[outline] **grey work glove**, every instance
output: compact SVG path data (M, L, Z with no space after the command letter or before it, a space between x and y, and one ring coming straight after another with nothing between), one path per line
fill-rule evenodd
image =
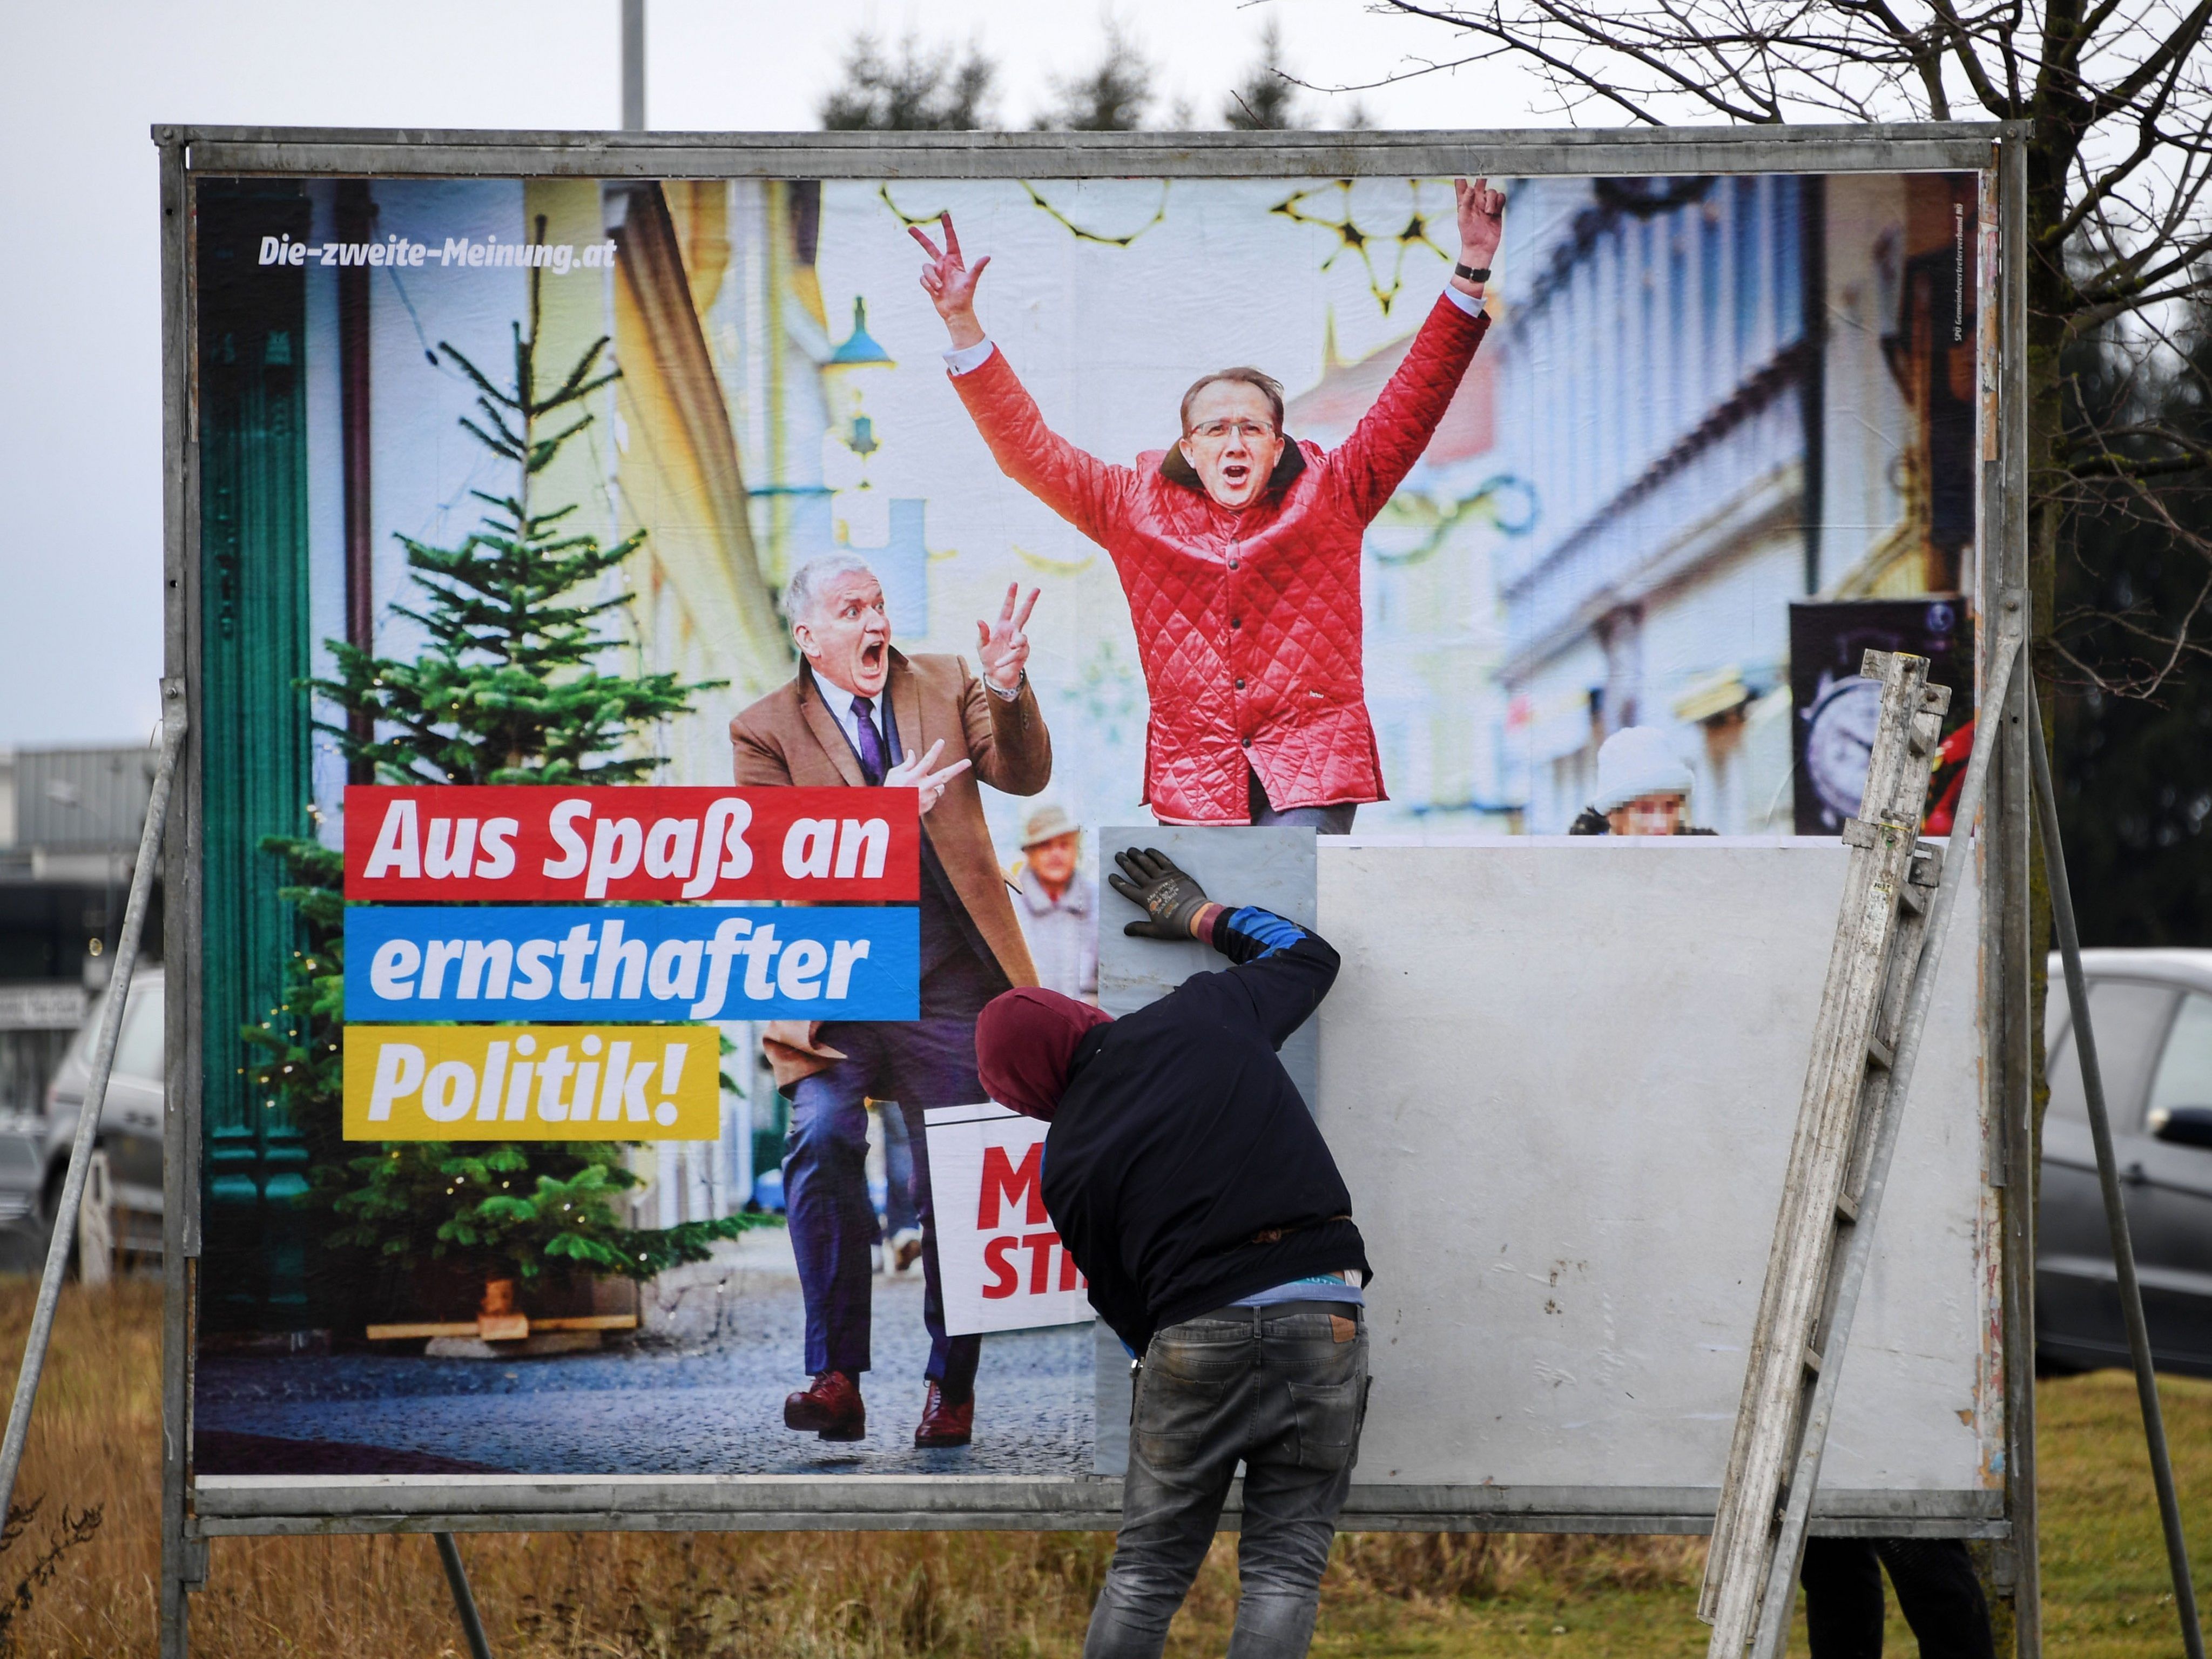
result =
M1127 923L1124 935L1168 940L1188 940L1195 937L1191 925L1210 902L1198 882L1158 850L1131 848L1115 854L1114 860L1124 874L1109 874L1108 880L1116 892L1146 909L1148 919Z

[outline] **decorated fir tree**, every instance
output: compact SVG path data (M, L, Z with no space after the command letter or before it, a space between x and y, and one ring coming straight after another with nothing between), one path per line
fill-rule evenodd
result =
M461 352L441 342L439 350L477 389L477 414L459 422L483 447L514 466L513 494L474 493L487 508L478 528L453 549L401 538L420 597L398 612L419 623L428 641L412 661L386 658L334 640L337 678L309 683L350 718L327 726L350 762L381 782L418 784L605 784L644 781L661 763L637 742L653 723L684 712L705 684L679 684L675 675L611 673L601 666L619 644L599 629L629 599L593 597L597 586L644 542L642 530L611 546L568 526L575 506L542 507L535 485L562 448L592 422L586 400L619 373L602 368L604 337L556 380L540 380L538 281L532 271L529 328L514 325L512 381L498 386ZM625 1191L641 1184L613 1143L346 1143L341 1137L343 902L341 856L312 841L271 839L264 847L286 860L304 943L290 966L283 1006L244 1034L257 1053L251 1073L265 1099L287 1109L309 1146L310 1201L331 1214L330 1245L367 1252L395 1267L438 1262L526 1283L562 1264L639 1279L706 1255L711 1242L744 1230L744 1216L653 1230L627 1225Z

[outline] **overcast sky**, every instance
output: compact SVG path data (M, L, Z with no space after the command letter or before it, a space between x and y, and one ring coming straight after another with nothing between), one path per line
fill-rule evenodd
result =
M10 6L0 25L0 137L15 161L0 176L0 217L10 242L0 261L0 311L9 333L0 447L0 745L143 741L155 719L161 651L157 204L154 121L372 127L606 128L619 124L618 0L78 0L74 5ZM648 119L656 129L811 129L856 31L975 41L1002 66L999 118L1019 126L1048 100L1052 76L1079 74L1097 56L1103 14L1025 0L931 0L927 7L868 0L648 0ZM1453 52L1450 38L1430 24L1369 15L1359 0L1121 0L1115 15L1159 69L1159 112L1186 101L1202 126L1218 126L1225 91L1253 58L1266 20L1279 20L1290 69L1316 81L1364 82ZM1488 68L1428 76L1358 94L1376 126L1494 128L1543 124L1541 90L1515 74ZM1321 125L1345 125L1351 98L1313 101Z

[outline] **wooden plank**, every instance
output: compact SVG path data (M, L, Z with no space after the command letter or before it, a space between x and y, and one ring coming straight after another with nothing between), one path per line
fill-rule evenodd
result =
M498 1316L466 1322L424 1322L374 1324L365 1328L369 1340L417 1340L451 1337L482 1338L486 1340L517 1340L540 1331L620 1331L637 1328L638 1316L630 1313L533 1319L521 1315Z

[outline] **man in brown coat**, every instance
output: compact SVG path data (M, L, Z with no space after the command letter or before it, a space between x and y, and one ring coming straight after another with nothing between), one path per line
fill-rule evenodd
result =
M1018 796L1037 793L1051 776L1050 740L1025 671L1034 589L1018 611L1012 586L995 623L978 621L981 680L958 655L904 656L894 650L881 586L862 558L835 553L804 563L787 587L786 611L804 660L795 679L744 710L730 724L738 786L914 787L921 815L920 1019L910 1023L778 1022L769 1026L763 1047L793 1109L782 1175L790 1228L805 1304L805 1364L813 1381L786 1401L786 1425L836 1441L860 1440L866 1431L859 1376L870 1367L871 1249L878 1228L866 1185L866 1101L897 1102L912 1144L931 1349L917 1447L964 1446L972 1436L974 1383L981 1339L946 1334L923 1116L927 1108L984 1101L975 1055L975 1018L994 995L1036 981L983 814L979 782Z

